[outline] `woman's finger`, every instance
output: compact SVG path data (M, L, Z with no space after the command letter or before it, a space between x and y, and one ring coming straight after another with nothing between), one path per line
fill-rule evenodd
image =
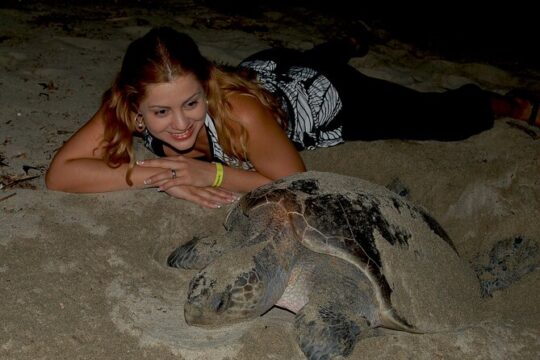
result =
M205 187L206 190L216 196L221 197L225 197L229 198L232 197L236 200L238 200L239 199L241 195L237 193L218 187Z
M177 180L181 178L179 175L179 171L180 170L171 168L166 170L165 170L158 173L144 180L144 184L147 185L151 185L156 186L161 185L168 181L175 180ZM182 184L181 180L176 184Z
M175 186L170 188L166 191L169 195L187 200L208 208L218 208L223 205L227 205L235 201L238 198L234 194L227 191L219 191L218 189L208 188L204 188L189 186Z
M193 186L191 180L186 178L183 176L178 176L168 179L162 179L153 185L158 186L160 191L166 191L175 186ZM196 187L205 189L207 193L208 192L220 198L226 199L233 198L237 199L239 196L235 193L225 189L218 187L204 187L194 186Z

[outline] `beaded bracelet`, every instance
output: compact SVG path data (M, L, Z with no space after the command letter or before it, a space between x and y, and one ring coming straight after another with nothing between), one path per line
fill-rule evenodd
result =
M212 187L220 187L223 181L224 173L223 165L220 163L215 163L216 167L216 173L214 181L212 185Z

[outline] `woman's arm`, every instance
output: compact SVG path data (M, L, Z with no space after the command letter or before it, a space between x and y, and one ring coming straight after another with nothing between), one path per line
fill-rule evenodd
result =
M102 158L103 150L102 142L104 135L104 126L102 110L100 110L60 148L51 162L45 178L46 186L52 190L77 193L94 193L146 187L144 180L154 175L170 176L171 172L168 168L134 166L131 178L134 185L130 186L126 181L126 172L129 164L122 164L116 168L110 168ZM177 186L174 190L174 196L210 208L215 208L223 204L229 203L235 199L235 194L220 189L206 188L191 186Z
M83 193L103 192L127 189L131 186L125 180L128 164L123 164L116 168L109 167L102 158L103 152L102 142L104 134L103 110L101 109L64 144L55 155L50 165L45 178L46 185L49 189L68 192ZM163 169L135 167L132 174L133 187L142 187L144 179L162 170Z
M45 177L46 185L50 190L78 193L88 193L105 192L135 188L141 188L147 186L143 180L156 175L170 177L171 173L170 168L134 166L131 178L133 185L129 185L126 180L127 163L115 168L108 166L102 157L103 153L102 141L104 136L104 128L103 113L101 109L59 149L51 163ZM223 204L229 203L235 199L235 195L227 191L220 189L206 188L191 186L177 186L174 190L174 196L210 208L215 208Z

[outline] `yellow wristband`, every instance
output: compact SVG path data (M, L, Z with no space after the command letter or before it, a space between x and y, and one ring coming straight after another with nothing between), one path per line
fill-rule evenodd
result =
M220 187L223 181L224 173L223 165L220 163L215 163L216 167L216 173L214 181L212 185L212 187Z

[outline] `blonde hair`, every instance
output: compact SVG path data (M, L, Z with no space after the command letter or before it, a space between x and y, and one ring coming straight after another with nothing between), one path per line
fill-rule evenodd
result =
M229 101L232 95L239 94L245 94L250 95L258 99L260 103L274 113L278 124L284 128L286 127L286 120L284 113L276 99L272 94L260 87L257 83L246 78L237 73L227 72L215 66L211 72L211 76L208 86L208 105L209 111L215 122L221 146L226 153L244 161L248 160L247 151L248 134L231 112L231 107ZM235 128L232 123L237 123Z
M109 90L104 93L102 100L102 108L104 112L105 129L103 147L103 158L110 167L118 167L125 162L129 164L126 178L127 184L132 185L130 178L135 162L133 146L133 135L136 131L136 119L140 102L145 98L147 85L172 81L178 77L193 74L202 85L206 93L208 104L208 111L214 120L221 145L226 153L242 160L248 160L246 147L248 139L247 133L234 117L229 100L233 94L248 94L255 97L267 108L276 115L276 120L281 126L286 127L284 114L276 99L256 83L236 73L223 70L202 56L197 46L191 37L168 27L159 27L151 30L144 36L134 41L129 45L123 60L122 67Z

